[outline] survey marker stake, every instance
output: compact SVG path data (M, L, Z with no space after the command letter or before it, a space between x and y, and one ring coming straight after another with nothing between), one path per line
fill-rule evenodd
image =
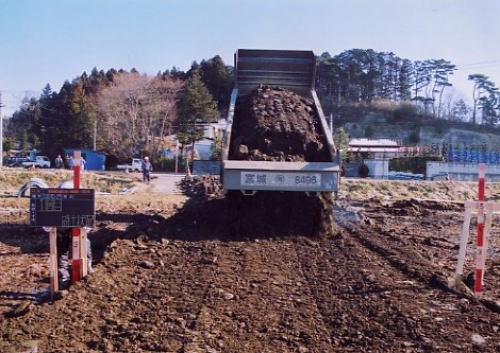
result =
M483 283L486 255L486 242L484 229L485 227L485 202L485 177L486 165L482 163L479 166L478 191L479 209L478 208L477 222L476 261L474 288L474 293L477 297L481 295Z
M80 228L72 228L72 267L71 278L73 283L80 281L82 277L81 272L82 263L80 255L81 255L81 246L86 246L86 244L81 244L81 234ZM74 166L73 167L74 174L73 179L73 189L80 189L80 177L81 155L81 151L75 150L73 153Z
M477 216L477 232L475 258L474 285L473 291L475 296L481 297L483 290L483 284L486 267L486 263L488 244L493 215L500 214L500 203L496 203L492 201L485 201L485 172L486 166L480 163L479 168L478 191L478 201L469 200L464 203L465 209L464 221L459 241L459 252L454 281L455 285L462 280L465 262L467 245L469 236L471 219L473 216Z

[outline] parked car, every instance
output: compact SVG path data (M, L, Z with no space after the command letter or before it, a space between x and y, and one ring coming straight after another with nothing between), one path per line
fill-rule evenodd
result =
M26 168L50 168L51 166L51 162L49 158L45 156L36 156L36 160L27 161L22 163L22 166Z
M142 159L137 158L133 158L131 164L119 165L118 164L117 169L121 170L125 170L127 172L141 172L142 170Z
M5 161L5 165L9 167L21 167L23 162L25 162L29 161L29 158L23 157L8 157Z

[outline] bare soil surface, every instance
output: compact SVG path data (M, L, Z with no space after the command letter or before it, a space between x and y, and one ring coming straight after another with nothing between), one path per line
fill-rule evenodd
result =
M446 281L453 273L458 251L456 244L462 220L463 205L449 202L397 201L339 201L336 207L338 231L329 236L312 237L313 230L302 224L301 235L285 231L280 234L255 222L252 230L242 231L252 223L241 212L236 220L223 207L225 200L190 199L178 210L173 204L151 204L146 212L139 213L126 203L109 203L98 212L98 227L93 234L97 267L87 280L71 287L58 302L36 305L25 299L18 316L1 318L0 327L0 352L33 351L36 346L39 352L103 351L112 352L443 352L498 352L500 348L500 313L467 295L467 289L452 289ZM10 252L41 255L28 260L44 265L47 248L27 246L40 236L25 228L2 226L0 240L4 245L5 233L9 233ZM492 232L490 256L485 281L485 295L492 301L500 301L500 227L495 221ZM2 286L16 275L15 271L3 276ZM472 266L472 248L468 263L470 270ZM11 305L0 297L0 305Z
M168 194L173 195L178 194L182 194L180 186L181 182L185 179L185 175L181 174L169 173L153 173L149 184L143 182L136 185L134 189L135 194L136 193Z

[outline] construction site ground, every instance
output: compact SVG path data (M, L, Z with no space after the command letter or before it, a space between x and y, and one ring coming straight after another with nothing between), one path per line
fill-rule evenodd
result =
M458 254L458 240L463 220L463 204L452 198L466 191L456 190L458 184L409 183L415 190L422 188L427 194L396 196L405 184L386 182L386 193L362 194L365 188L373 193L379 186L352 181L346 184L336 204L336 230L332 236L319 238L304 234L271 236L264 234L246 237L223 230L231 228L231 219L225 216L220 200L186 198L180 195L142 193L123 196L99 196L97 200L97 226L90 235L93 242L95 271L84 281L70 287L58 301L38 304L34 301L36 292L48 286L48 234L22 225L27 208L27 199L0 198L4 218L0 225L0 322L0 352L212 352L500 352L500 314L495 303L500 301L500 225L497 218L493 223L485 283L485 300L474 300L464 284L454 288L447 280L453 276ZM470 238L466 271L473 271L474 238ZM468 187L473 198L473 186Z

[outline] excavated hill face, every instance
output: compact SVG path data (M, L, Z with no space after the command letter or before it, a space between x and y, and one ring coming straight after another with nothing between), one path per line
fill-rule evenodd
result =
M316 110L312 101L297 94L279 87L261 86L246 96L238 98L235 115L235 120L232 135L233 136L230 153L230 159L261 161L308 161L313 162L328 161L329 157L325 141L322 135Z

